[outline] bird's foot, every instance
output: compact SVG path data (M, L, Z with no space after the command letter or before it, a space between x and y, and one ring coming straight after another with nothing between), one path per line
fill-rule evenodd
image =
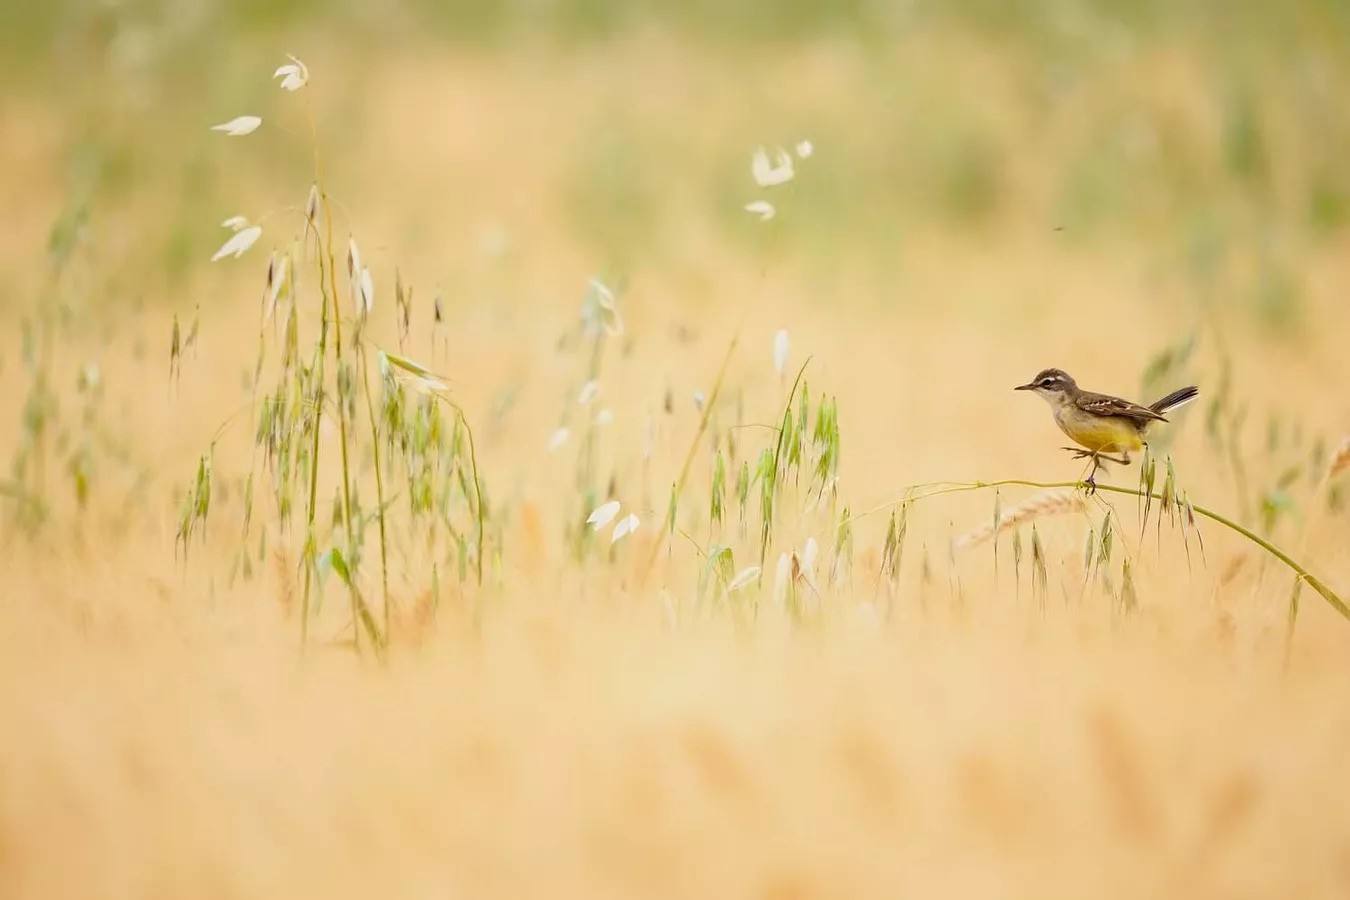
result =
M1108 462L1120 465L1128 466L1131 461L1127 454L1120 457L1115 457L1104 455L1097 451L1093 451L1081 448L1071 447L1063 447L1062 449L1070 453L1074 459L1086 459L1091 458L1097 461L1098 465L1102 462Z

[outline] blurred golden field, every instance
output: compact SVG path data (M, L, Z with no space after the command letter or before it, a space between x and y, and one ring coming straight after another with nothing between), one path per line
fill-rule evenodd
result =
M1341 897L1349 893L1350 623L1259 544L1185 510L1189 501L1229 517L1296 560L1341 598L1350 595L1350 356L1349 10L1328 0L1283 4L766 2L244 3L60 2L0 10L0 314L3 318L0 515L0 897ZM1115 493L1013 486L942 493L940 483L1081 479L1041 400L1009 390L1048 365L1068 369L1086 387L1145 401L1194 382L1201 398L1152 435L1160 503ZM790 182L758 187L750 163L759 146L793 158ZM263 228L250 250L212 263L236 214ZM298 91L269 77L291 52L309 68ZM404 359L445 380L444 401L421 392ZM248 113L263 125L239 138L209 128ZM1109 470L1110 485L1138 489L1139 463ZM621 511L601 529L585 520L611 498ZM326 200L306 220L317 163ZM637 530L611 543L614 525L632 513ZM762 199L776 208L765 222L743 208ZM374 304L360 310L362 266Z

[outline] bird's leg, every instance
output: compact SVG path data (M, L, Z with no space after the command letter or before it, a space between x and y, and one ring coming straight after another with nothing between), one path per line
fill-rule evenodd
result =
M1081 474L1079 479L1085 486L1089 495L1095 491L1095 475L1099 465L1096 452L1078 447L1063 447L1062 449L1069 452L1074 459L1082 459L1089 458L1091 467L1085 479Z
M1090 470L1087 476L1083 481L1087 494L1091 495L1096 492L1096 487L1095 477L1097 472L1101 465L1096 452L1090 451L1074 451L1077 458L1090 458Z
M1131 461L1128 453L1122 453L1121 457L1117 458L1103 455L1099 458L1103 460L1122 465L1127 466L1129 465Z

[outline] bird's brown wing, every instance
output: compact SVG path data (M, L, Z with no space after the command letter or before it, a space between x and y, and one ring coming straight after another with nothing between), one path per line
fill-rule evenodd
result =
M1082 392L1076 399L1076 405L1085 412L1100 416L1110 416L1131 419L1142 425L1150 421L1168 421L1164 416L1146 407L1109 395Z

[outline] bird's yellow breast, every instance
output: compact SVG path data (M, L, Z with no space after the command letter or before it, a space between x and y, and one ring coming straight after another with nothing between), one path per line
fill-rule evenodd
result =
M1066 407L1056 411L1055 418L1060 427L1072 440L1089 450L1100 452L1130 452L1142 449L1143 444L1139 428L1132 420L1115 417L1105 417L1090 415L1074 407Z

